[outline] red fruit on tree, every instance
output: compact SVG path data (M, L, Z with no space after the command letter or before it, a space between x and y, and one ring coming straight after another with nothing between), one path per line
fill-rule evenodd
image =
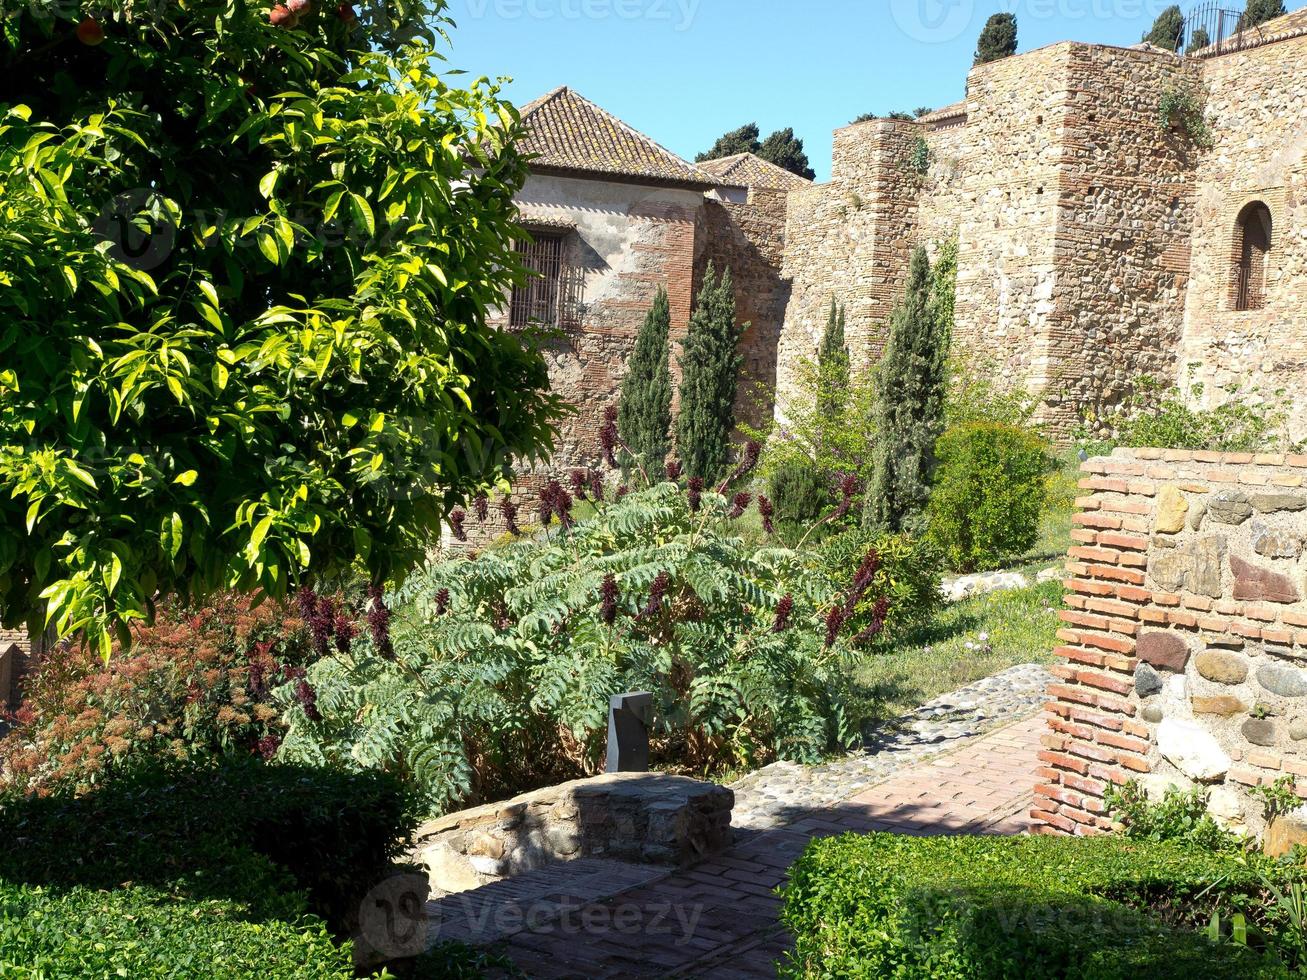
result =
M311 10L311 5L310 0L286 0L286 6L289 11L296 16L307 15Z
M347 1L340 3L336 10L336 15L339 20L348 25L354 24L357 20L357 16L352 4Z
M101 25L95 18L87 16L79 23L76 29L76 36L81 43L90 46L96 46L102 43L106 37Z
M269 12L269 19L271 26L286 27L294 27L298 21L298 17L285 5L279 3L272 8Z

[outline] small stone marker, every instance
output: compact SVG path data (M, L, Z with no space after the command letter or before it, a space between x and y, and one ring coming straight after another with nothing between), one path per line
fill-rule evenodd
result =
M610 700L608 732L606 773L629 772L647 772L649 768L649 745L648 728L652 720L653 694L639 692L613 696Z

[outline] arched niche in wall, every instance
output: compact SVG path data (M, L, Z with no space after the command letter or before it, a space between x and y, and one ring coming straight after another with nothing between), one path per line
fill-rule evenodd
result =
M1265 306L1268 267L1273 243L1273 219L1269 206L1261 201L1253 201L1244 206L1237 216L1233 246L1232 304L1236 311L1260 310Z

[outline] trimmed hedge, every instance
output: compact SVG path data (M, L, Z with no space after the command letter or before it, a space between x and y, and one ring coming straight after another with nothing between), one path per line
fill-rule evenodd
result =
M346 929L355 904L387 873L417 821L409 794L391 776L265 764L252 758L209 765L161 765L138 770L81 797L68 790L48 796L0 799L0 977L187 977L196 975L255 978L352 977L351 947L332 940Z
M1222 900L1257 892L1258 860L1157 843L1142 844L1117 838L920 838L875 834L814 841L792 870L782 915L797 939L781 974L788 977L959 980L1007 978L1092 978L1096 980L1181 978L1185 980L1286 977L1288 971L1270 955L1228 943L1214 944L1189 927Z

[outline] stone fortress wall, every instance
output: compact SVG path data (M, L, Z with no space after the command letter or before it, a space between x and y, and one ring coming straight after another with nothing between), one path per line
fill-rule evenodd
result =
M1033 816L1051 830L1085 835L1111 827L1103 797L1108 788L1137 778L1152 792L1173 785L1208 789L1210 810L1226 826L1251 834L1265 831L1262 805L1248 790L1289 775L1307 798L1307 531L1307 455L1235 454L1140 449L1086 462L1067 569L1067 597L1053 683Z
M831 182L790 193L783 271L792 291L777 349L778 404L792 396L795 360L813 356L832 295L846 304L854 359L864 364L882 348L894 299L902 292L911 248L955 237L960 244L955 343L978 367L1041 397L1041 417L1061 436L1129 401L1142 375L1164 382L1207 379L1201 400L1221 398L1224 384L1253 381L1268 390L1294 384L1307 368L1307 177L1307 10L1268 25L1264 42L1240 52L1191 59L1153 50L1066 42L976 68L968 76L966 101L911 122L876 120L836 131ZM1237 216L1254 199L1268 204L1275 225L1264 310L1236 312L1231 288ZM1205 92L1215 146L1203 150L1187 133L1160 125L1161 99L1169 90ZM930 148L929 167L922 175L911 164L919 139ZM1307 435L1307 407L1294 411L1295 436Z

